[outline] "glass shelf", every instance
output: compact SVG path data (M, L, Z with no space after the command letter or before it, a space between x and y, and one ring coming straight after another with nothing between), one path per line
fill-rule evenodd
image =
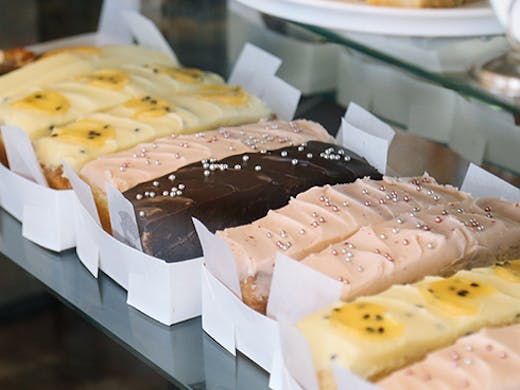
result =
M92 324L140 358L155 368L177 387L189 389L237 389L241 388L264 389L268 387L268 374L245 357L239 355L236 359L203 332L200 317L169 327L165 326L140 313L126 304L126 292L101 272L97 281L82 265L73 250L58 254L45 250L23 238L21 224L0 208L0 261L10 260L40 281L65 304L79 313Z
M490 105L502 108L520 117L520 99L515 99L491 93L482 87L472 79L469 73L469 69L454 71L433 70L427 66L407 61L404 56L393 55L390 50L384 50L384 40L391 42L399 42L402 52L413 50L420 46L416 39L410 38L378 37L368 34L341 34L322 28L301 23L286 21L288 23L302 28L313 33L329 42L338 44L368 56L387 65L398 68L419 78L452 90L464 95L468 98L476 99ZM424 46L436 47L435 42L450 41L445 39L420 38ZM463 48L464 44L471 45L476 38L458 40L457 46ZM496 51L503 52L506 46L504 38L501 51L494 47L482 49L492 51L488 57L495 55ZM480 39L483 41L500 38L501 37L488 37ZM480 53L480 57L485 57L484 53Z

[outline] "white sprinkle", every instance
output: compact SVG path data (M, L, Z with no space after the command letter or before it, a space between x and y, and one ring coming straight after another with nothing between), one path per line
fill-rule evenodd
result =
M141 194L137 194L136 197L137 200L141 200L143 197L143 195Z
M256 165L254 169L258 172L262 170L262 167L260 165Z
M159 183L160 185L159 181L153 181L152 185L155 187L159 187Z
M203 176L207 176L206 177L210 175L211 174L209 170L204 170L203 174L205 175Z
M185 185L181 183L181 184L178 185L178 189L180 190L184 190L185 189Z
M385 240L387 238L386 234L382 233L381 233L379 237L381 238L379 239Z
M145 216L145 212L143 211L139 211L139 215L140 217L144 217Z
M295 166L298 164L298 160L296 159L292 159L291 162L292 165Z
M248 155L244 155L242 158L243 161L245 162L249 160L249 156Z
M313 158L313 154L311 153L307 153L306 157L309 159Z
M168 178L170 181L174 181L176 177L174 174L172 174L168 176Z
M234 169L237 170L241 170L241 165L239 164L235 164Z

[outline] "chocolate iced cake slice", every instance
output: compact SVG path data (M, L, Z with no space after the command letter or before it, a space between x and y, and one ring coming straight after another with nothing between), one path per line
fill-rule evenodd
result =
M241 154L219 160L205 160L181 168L174 173L140 184L125 192L124 196L132 202L134 206L143 248L146 253L170 262L194 258L202 255L202 250L192 223L192 217L199 219L212 231L249 223L263 216L271 209L285 205L291 197L316 185L346 183L367 175L378 180L382 176L363 159L344 148L327 143L312 141L305 144L270 151L262 150L258 153Z

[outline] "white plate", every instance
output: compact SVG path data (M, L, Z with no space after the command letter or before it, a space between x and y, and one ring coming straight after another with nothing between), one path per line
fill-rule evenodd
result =
M290 20L326 28L340 32L352 31L370 33L391 35L431 37L463 37L502 34L504 30L495 15L488 1L477 1L463 7L443 9L417 9L373 6L367 5L361 0L237 0L240 2L259 11Z

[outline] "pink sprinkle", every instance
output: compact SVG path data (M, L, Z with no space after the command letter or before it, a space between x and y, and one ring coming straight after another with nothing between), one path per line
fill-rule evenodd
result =
M320 223L324 223L327 221L323 218L325 217L320 217L319 220Z
M503 351L499 353L499 358L502 359L506 359L508 356L506 352Z
M312 227L318 227L319 223L317 221L313 221L311 224Z
M379 201L380 204L385 204L386 202L384 198L381 198Z
M438 223L442 222L442 218L438 216L436 216L434 220L435 220L436 223Z
M470 385L469 381L466 379L465 379L461 381L460 386L463 388L469 387Z
M418 185L417 187L416 185L416 191L420 192L422 190L422 186Z
M486 207L485 207L484 211L487 212L491 212L491 208L488 206Z
M411 369L406 369L404 373L406 374L404 375L411 376L414 374L414 371Z
M451 357L453 361L454 360L455 361L460 359L460 356L458 352L455 351L451 353Z
M320 201L323 202L325 201L325 198L322 194L319 198Z
M448 213L448 211L446 210L442 210L441 214L443 215L447 215Z
M331 255L337 256L338 254L337 250L336 249L332 249L331 253L333 254Z
M181 157L179 153L175 153L175 157L176 159L180 159L180 157Z
M335 205L332 206L332 211L337 212L339 211L339 208Z
M488 345L487 344L485 348L486 350L487 351L492 351L493 349L493 345L489 344Z
M371 202L367 200L367 201L364 202L364 204L366 207L370 207L371 206Z
M424 376L424 381L430 381L432 378L430 374L428 373L427 372Z
M424 231L430 231L431 229L428 225L424 225L423 228Z
M409 240L405 239L404 238L402 242L404 246L409 245Z
M408 195L405 195L403 198L403 199L405 202L409 202L410 199Z
M459 367L459 363L457 361L453 361L455 362L452 362L452 366L455 368Z
M375 252L376 254L380 254L381 252L381 250L380 249L376 249Z

